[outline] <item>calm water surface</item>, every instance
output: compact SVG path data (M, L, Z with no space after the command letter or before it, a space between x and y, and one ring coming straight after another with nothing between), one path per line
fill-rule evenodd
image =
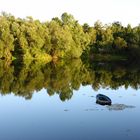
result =
M124 139L131 140L133 139L138 140L140 139L139 130L140 123L139 119L140 113L140 97L139 90L134 90L130 88L126 91L123 87L116 90L111 90L101 89L96 93L90 86L82 87L78 91L74 91L73 99L65 102L60 101L58 95L53 96L49 97L44 89L34 94L32 100L26 100L20 97L15 97L13 94L5 96L0 96L0 113L1 111L0 120L0 139L5 140L19 140L32 139L37 140L41 139L44 140L48 139L50 140L64 139L75 140L79 139L84 140L90 139L88 140L116 139ZM102 93L106 95L112 99L112 104L121 104L134 107L123 108L116 110L110 109L106 106L97 105L95 97L97 93Z
M30 100L26 100L25 98L20 96L16 96L15 92L10 89L12 92L6 91L11 94L5 94L1 86L0 105L0 139L3 140L60 140L111 140L139 140L140 138L139 130L140 126L140 122L139 118L140 114L140 92L139 88L135 89L130 86L126 89L123 85L115 89L107 87L103 88L102 86L97 90L93 90L93 85L87 85L83 86L80 83L80 87L77 90L73 89L73 94L70 100L61 101L59 94L53 94L53 96L50 96L45 88L38 90L33 90L32 98ZM103 106L96 104L96 95L100 93L106 95L111 98L112 102L112 106Z

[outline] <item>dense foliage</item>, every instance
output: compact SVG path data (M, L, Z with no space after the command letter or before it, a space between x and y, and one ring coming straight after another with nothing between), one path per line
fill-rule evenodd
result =
M35 20L31 17L27 17L26 19L16 18L10 14L2 13L0 17L0 92L2 95L10 93L30 99L34 91L38 91L44 88L50 96L57 93L62 101L72 98L73 90L78 90L81 85L92 85L94 90L98 90L101 86L107 88L111 88L115 89L121 86L129 87L130 86L136 89L139 88L140 82L140 70L138 61L134 61L135 60L140 58L140 25L136 27L132 27L129 25L126 27L122 26L120 22L115 22L109 25L104 25L98 21L91 27L86 23L84 25L80 25L77 20L76 21L72 15L64 13L62 15L60 20L57 16L48 22L40 22L39 20ZM63 60L55 61L59 58L64 58ZM53 62L47 64L45 63L53 60ZM128 60L119 62L115 60ZM82 59L70 59L73 58L78 58L81 57ZM131 65L135 62L137 62L137 65ZM109 62L105 62L106 59ZM15 61L11 60L18 59Z
M102 25L102 22L97 21L92 28L88 24L80 25L77 20L75 20L73 16L64 12L62 15L60 20L57 16L48 22L40 22L39 20L35 20L31 17L27 17L26 19L16 18L10 14L2 13L0 17L0 59L12 60L13 58L25 60L32 59L37 59L41 60L50 61L53 57L53 59L62 58L79 58L84 53L85 57L92 56L93 53L107 53L111 54L115 53L130 56L138 56L140 51L140 25L132 28L130 25L124 27L118 22L108 25Z

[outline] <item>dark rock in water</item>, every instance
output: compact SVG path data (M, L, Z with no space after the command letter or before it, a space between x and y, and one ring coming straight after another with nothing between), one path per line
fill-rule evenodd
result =
M112 102L110 98L105 95L99 94L96 96L96 103L102 105L111 105Z

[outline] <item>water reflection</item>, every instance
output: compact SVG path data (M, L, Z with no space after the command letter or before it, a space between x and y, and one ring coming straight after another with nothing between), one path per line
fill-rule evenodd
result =
M128 88L129 86L135 89L138 89L140 84L140 69L139 65L131 64L127 62L117 62L113 63L101 62L83 63L79 58L75 60L67 61L68 62L61 61L54 63L45 64L38 62L33 62L26 64L17 62L13 62L12 64L7 63L1 60L0 63L0 91L2 95L13 93L18 96L22 96L26 99L31 99L34 92L39 91L43 88L46 89L46 93L50 95L58 94L61 100L64 101L72 98L73 91L79 89L81 85L85 86L87 85L91 85L94 91L100 89L100 87L105 88L117 89L121 86Z

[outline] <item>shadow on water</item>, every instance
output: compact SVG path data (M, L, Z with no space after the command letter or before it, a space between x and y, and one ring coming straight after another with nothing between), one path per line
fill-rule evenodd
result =
M135 108L135 106L122 104L112 104L111 106L107 106L107 109L111 111L113 110L116 111L120 111L126 109L131 109Z
M61 100L63 101L71 99L74 90L78 90L82 86L91 85L94 91L102 88L118 89L121 85L128 89L129 86L137 90L140 86L140 67L139 65L127 62L100 62L84 63L79 59L75 59L66 62L64 61L60 61L53 63L53 62L46 64L35 61L26 64L19 62L15 61L10 64L6 64L6 62L2 60L0 62L0 91L2 95L10 94L11 92L15 95L24 97L26 99L31 99L35 91L39 91L43 88L46 89L46 93L50 95L58 94Z

